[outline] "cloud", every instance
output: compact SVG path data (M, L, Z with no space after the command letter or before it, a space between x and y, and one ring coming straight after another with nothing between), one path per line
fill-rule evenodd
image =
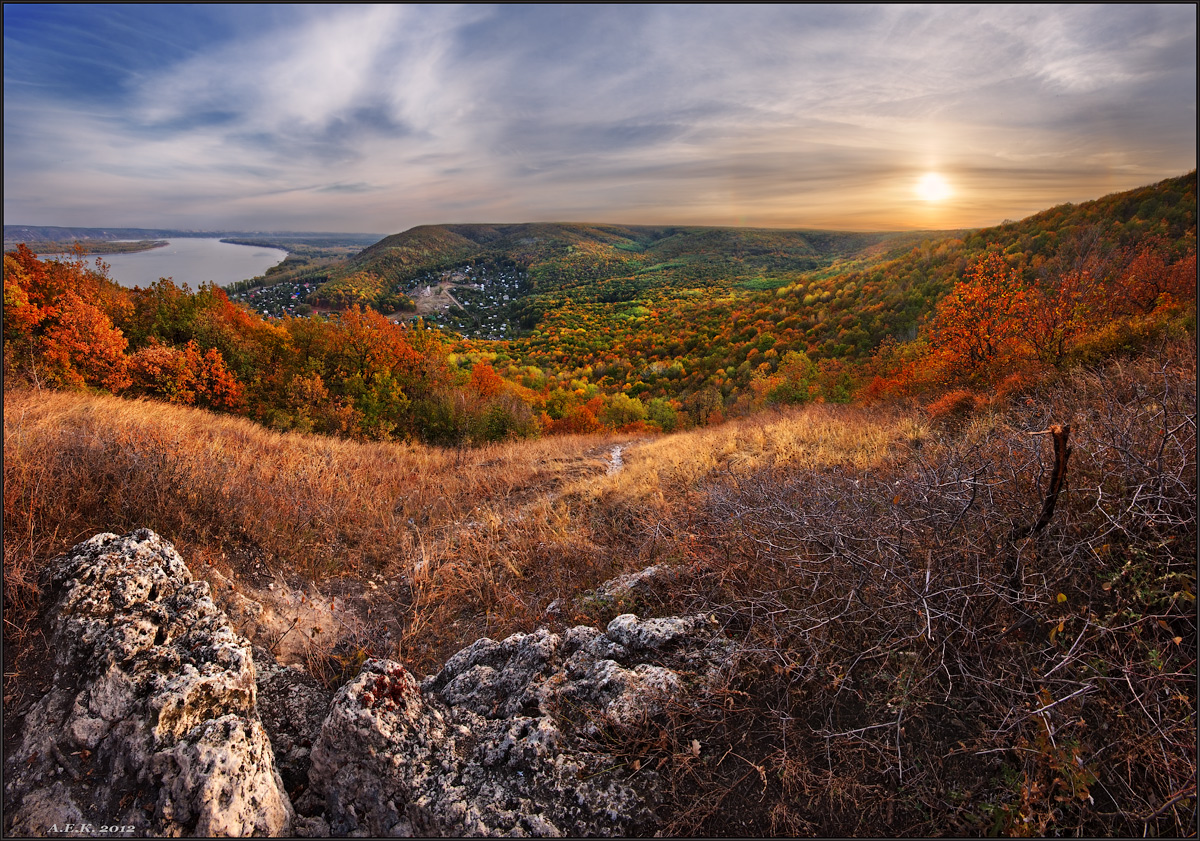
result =
M917 225L905 182L930 167L961 175L953 225L973 225L1177 174L1195 166L1195 14L1191 7L634 6L311 6L5 7L5 218L13 223L155 225L158 218L192 219L188 226L294 228L309 219L317 229L395 230L439 220L511 221L558 218L726 223L764 218L781 225Z
M356 182L358 183L348 184L341 183L312 188L315 192L326 193L352 193L356 194L372 192L378 188L362 182Z

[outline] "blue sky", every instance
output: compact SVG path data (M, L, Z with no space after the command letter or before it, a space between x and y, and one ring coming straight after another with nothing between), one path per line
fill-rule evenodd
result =
M1192 6L428 6L8 5L4 7L4 222L15 224L395 232L419 224L448 222L575 221L881 229L979 226L1183 174L1196 166L1196 8Z

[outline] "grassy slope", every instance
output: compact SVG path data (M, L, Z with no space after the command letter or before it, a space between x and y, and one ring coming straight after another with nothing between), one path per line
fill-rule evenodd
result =
M294 582L378 579L390 583L375 602L377 627L353 641L426 672L481 635L607 621L619 613L711 612L740 644L720 709L675 711L622 749L631 761L664 770L674 791L668 828L676 833L911 834L1006 832L1181 833L1194 823L1195 643L1195 351L1186 341L980 409L973 418L936 418L895 410L818 406L650 440L564 437L459 451L271 433L240 419L109 397L26 391L5 394L4 439L6 634L37 656L35 638L12 635L27 618L37 574L49 556L98 531L153 527L178 544L194 570L217 569L249 592L273 576ZM1036 433L1053 420L1075 424L1067 492L1044 533L1017 540L1009 535L1036 518L1047 479L1050 441ZM626 604L578 598L607 578L658 563L674 571L654 591ZM606 476L608 450L625 444L625 470ZM704 745L701 762L688 760L692 738Z

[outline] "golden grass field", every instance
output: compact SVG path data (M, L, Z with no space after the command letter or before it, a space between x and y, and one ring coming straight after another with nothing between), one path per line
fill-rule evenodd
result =
M152 528L175 542L193 568L213 565L235 580L263 570L310 582L375 574L416 587L423 603L463 616L463 635L443 641L448 646L468 644L480 618L492 634L535 618L537 608L580 592L639 564L639 536L651 519L668 522L697 482L725 471L836 464L870 467L922 432L918 423L897 416L875 421L858 409L819 407L645 440L610 435L564 436L455 450L409 444L365 443L314 435L273 432L244 419L146 401L65 392L25 390L5 393L5 570L16 621L32 600L38 570L47 559L97 532ZM597 512L622 509L632 520L623 534ZM624 446L622 470L608 474L611 447ZM427 628L428 619L411 615L409 622Z
M265 604L273 618L242 630L335 686L369 654L395 657L423 675L481 636L606 622L619 613L710 613L740 646L716 708L676 710L621 748L630 760L666 769L670 793L666 832L720 835L735 824L763 834L1194 834L1196 669L1195 347L1187 340L1007 393L921 407L813 405L670 435L561 436L460 450L269 431L244 419L140 400L44 390L7 390L4 395L4 594L6 698L47 658L36 612L38 576L50 558L98 532L150 527L172 541L237 622L246 599ZM1069 422L1074 450L1062 498L1045 530L1028 531L1042 506L1053 459L1046 427ZM650 593L626 603L588 596L602 581L652 565L672 570ZM709 764L689 760L693 740L723 759Z

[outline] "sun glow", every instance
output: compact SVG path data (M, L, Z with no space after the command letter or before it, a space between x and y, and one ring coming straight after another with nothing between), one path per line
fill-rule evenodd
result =
M933 171L925 174L920 178L915 187L915 193L922 201L933 202L940 201L949 197L952 193L950 186L943 176Z

